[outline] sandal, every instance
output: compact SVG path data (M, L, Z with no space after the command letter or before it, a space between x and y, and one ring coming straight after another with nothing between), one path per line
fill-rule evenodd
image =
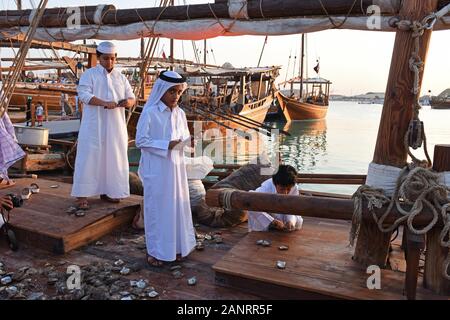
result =
M15 184L14 180L9 180L4 178L0 178L0 189L11 187L15 185Z
M155 267L162 267L164 263L164 262L153 257L149 255L147 255L147 262L150 266Z
M29 188L32 194L36 194L40 192L40 189L38 184L34 183L32 183Z
M30 188L26 187L27 188L23 188L21 192L21 196L22 200L28 200L30 197L32 193Z
M100 199L103 200L113 203L119 203L120 201L120 199L117 199L111 198L105 194L101 195L100 194Z

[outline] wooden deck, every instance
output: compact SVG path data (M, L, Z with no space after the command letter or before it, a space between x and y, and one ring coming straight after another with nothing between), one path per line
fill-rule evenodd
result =
M40 193L32 194L29 200L25 200L23 207L14 209L10 222L12 228L15 232L20 243L26 243L55 253L62 254L96 240L106 234L110 233L113 229L129 223L133 218L140 202L141 197L133 196L116 204L109 203L98 199L92 199L90 203L91 209L87 211L85 217L77 217L73 214L67 214L67 209L73 204L74 200L70 195L72 185L64 183L41 179L18 179L14 187L2 190L6 193L12 193L20 195L23 188L28 186L32 183L37 183L40 187Z
M369 276L364 269L352 260L353 250L348 247L348 236L351 225L347 222L305 218L304 229L292 233L270 232L253 232L248 234L235 246L213 267L219 284L272 299L359 299L368 300L389 299L404 300L403 290L405 273L386 270L381 270L381 290L369 290L366 283ZM421 288L421 278L418 286L417 299L445 299L450 297L435 296L429 291ZM262 239L271 241L271 247L264 247L257 245L256 241ZM286 270L277 269L276 264L278 260L286 262ZM289 250L283 252L277 248L283 245L289 246Z
M0 236L0 260L5 266L7 272L18 272L23 266L42 270L32 278L34 292L43 291L48 297L63 298L54 285L49 285L45 270L50 267L65 275L68 265L89 266L99 263L111 265L120 258L133 271L128 275L120 275L120 281L126 283L132 280L144 279L160 294L156 299L246 300L251 299L404 299L403 292L404 273L382 270L382 290L368 290L365 285L369 275L351 260L351 251L347 246L349 223L307 218L303 230L292 233L248 233L246 222L234 228L217 229L196 225L197 233L219 234L224 242L204 241L204 251L193 251L184 262L174 262L158 268L148 266L145 259L146 253L144 232L131 229L129 222L134 213L126 210L134 207L139 198L133 197L120 208L98 201L93 201L90 214L81 218L76 218L65 213L65 209L71 204L68 196L71 184L39 179L40 193L33 195L23 208L14 210L12 220L19 237L20 251L14 252L9 249L4 238ZM16 187L2 190L2 194L17 190L37 180L19 179ZM449 297L438 297L423 289L419 289L417 299L444 299ZM257 239L267 239L272 241L272 246L266 248L255 245ZM171 268L175 265L180 265L183 276L175 279ZM275 269L276 260L287 261L287 268L283 270ZM197 283L194 287L187 284L187 279L193 276L197 277ZM284 244L290 247L288 251L278 251L278 246ZM55 256L54 251L65 252ZM402 264L401 255L396 262ZM58 185L58 189L49 187Z

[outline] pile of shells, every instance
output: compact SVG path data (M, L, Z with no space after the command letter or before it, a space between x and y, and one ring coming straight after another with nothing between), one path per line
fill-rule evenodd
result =
M220 232L216 231L217 232L208 233L204 234L200 233L196 233L196 241L197 239L196 250L197 250L201 251L205 249L205 245L212 244L221 244L224 242Z
M57 300L123 300L154 299L160 295L145 279L140 279L130 280L125 278L124 275L130 276L134 272L133 267L120 260L118 260L113 263L101 263L97 262L92 264L80 267L81 277L79 282L72 282L69 278L72 274L67 274L65 268L57 268L57 266L61 266L67 262L58 263L56 267L49 263L45 264L43 268L37 269L26 267L21 268L14 272L7 272L4 264L0 262L0 299ZM43 280L38 284L38 279ZM60 272L58 269L64 269Z

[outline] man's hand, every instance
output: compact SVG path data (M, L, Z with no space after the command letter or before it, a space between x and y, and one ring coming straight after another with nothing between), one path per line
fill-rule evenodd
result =
M0 199L0 206L4 208L5 210L9 211L13 209L13 205L11 200L9 196L5 196L1 198Z
M182 141L181 139L177 139L179 140L174 140L170 141L169 145L168 149L169 148L170 151L172 149Z
M283 222L279 220L275 219L274 219L269 226L270 229L281 230L279 231L284 230L285 230L285 226Z
M114 102L110 101L106 102L105 101L104 108L107 109L115 109L117 106L118 105Z
M285 223L285 230L289 232L293 231L295 230L295 226L294 222L290 221L289 221Z
M118 107L128 108L129 106L129 104L128 99L124 99L118 102L120 103L117 104L117 108Z

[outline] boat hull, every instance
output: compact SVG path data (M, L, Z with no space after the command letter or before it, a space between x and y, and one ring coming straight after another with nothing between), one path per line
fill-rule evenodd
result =
M298 120L318 120L323 119L326 117L328 109L328 105L317 105L308 103L300 102L294 99L289 98L285 96L280 92L277 92L277 97L283 114L287 121Z
M450 109L450 101L441 101L435 102L437 101L431 101L431 105L430 103L432 109Z

